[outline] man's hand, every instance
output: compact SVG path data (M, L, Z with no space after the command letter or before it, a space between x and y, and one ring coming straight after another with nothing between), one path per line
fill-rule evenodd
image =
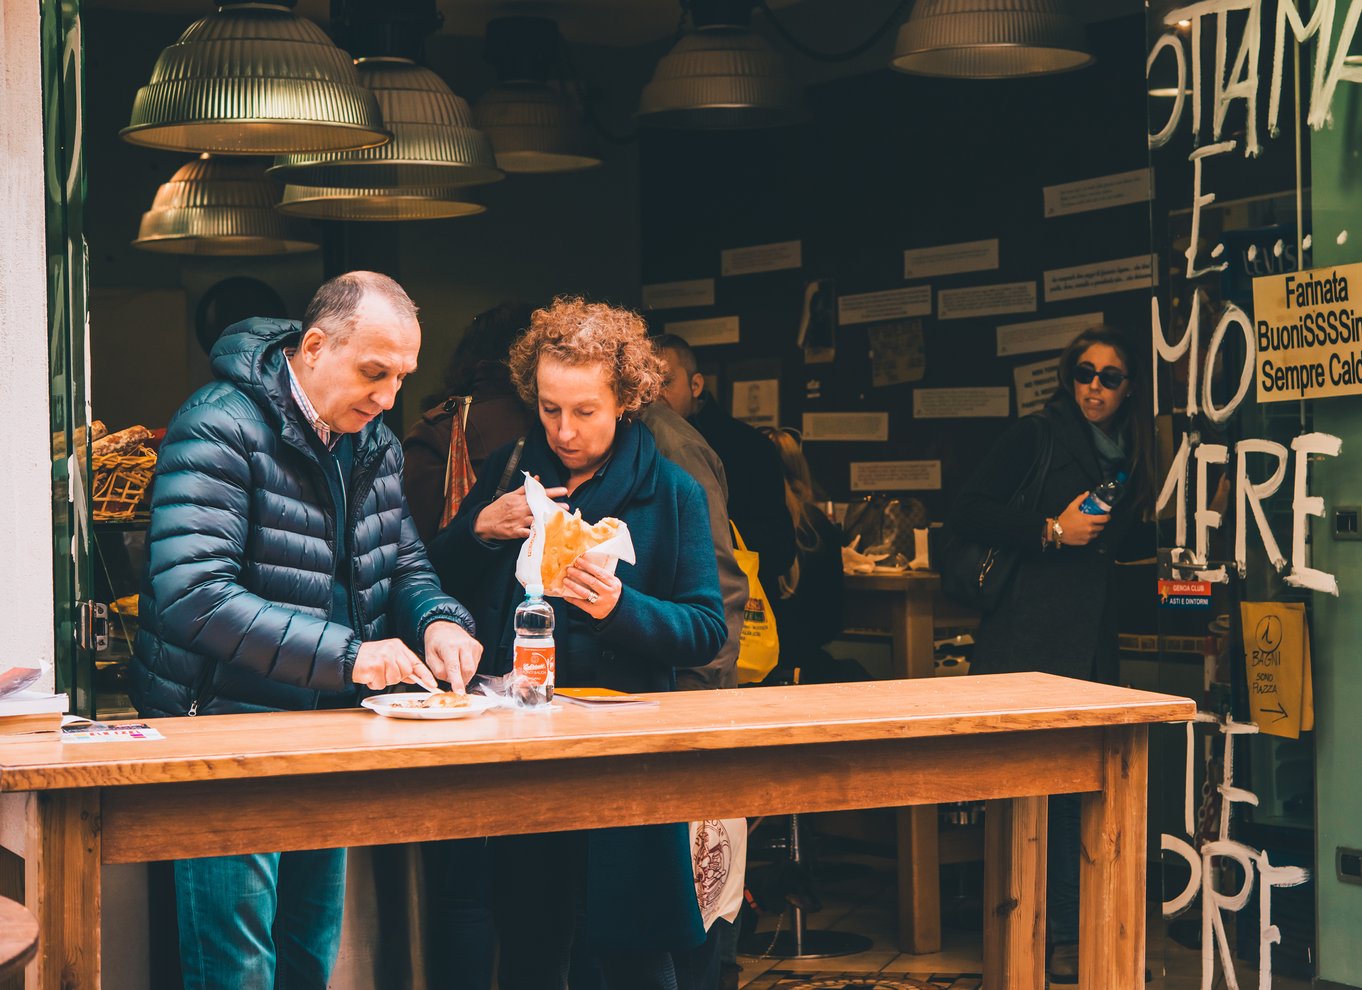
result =
M450 683L452 692L463 693L468 682L476 673L483 650L482 645L457 623L450 621L435 621L427 627L424 637L424 643L426 662L437 677Z
M352 680L376 691L400 683L419 684L423 682L434 683L434 676L424 663L400 640L395 638L361 643L352 672Z

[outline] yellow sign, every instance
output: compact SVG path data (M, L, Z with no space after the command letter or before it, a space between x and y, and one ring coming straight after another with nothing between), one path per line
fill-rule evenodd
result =
M1357 394L1362 394L1362 263L1253 279L1254 329L1257 344L1256 373L1258 402L1267 402Z
M1251 715L1260 732L1295 739L1303 732L1314 729L1314 711L1309 634L1302 603L1262 603L1242 602L1241 607L1242 632Z

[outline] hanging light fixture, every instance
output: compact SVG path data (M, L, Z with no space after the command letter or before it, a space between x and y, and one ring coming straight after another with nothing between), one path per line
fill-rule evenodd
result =
M401 221L465 217L485 212L486 206L468 198L468 192L449 187L350 188L286 185L278 211L288 215L326 220L383 221Z
M1074 70L1092 64L1094 56L1088 51L1084 27L1069 11L1065 0L919 0L899 32L891 66L900 71L923 75L962 78L1007 78L1042 75Z
M322 187L383 188L413 186L437 188L488 183L504 178L487 137L473 126L469 107L438 75L407 57L384 55L359 58L356 63L361 81L375 95L393 139L384 146L340 153L304 153L281 156L269 171L272 176L288 183Z
M751 0L694 0L690 7L695 31L682 37L668 54L660 60L641 97L638 118L642 124L688 129L750 129L794 123L800 114L800 92L786 73L782 58L759 36L750 31Z
M580 113L569 97L548 82L559 56L561 41L556 23L548 18L518 16L493 19L487 24L484 57L497 69L498 85L481 96L473 105L473 120L492 142L498 166L509 173L543 173L576 171L601 165Z
M153 252L208 256L242 256L296 253L315 250L319 247L297 223L279 214L274 208L279 196L279 187L265 176L263 163L215 158L206 155L185 165L157 190L151 209L143 214L135 247Z
M337 150L379 146L389 139L373 94L361 85L349 56L335 46L316 24L291 12L292 0L265 2L221 1L218 11L194 23L158 57L149 82L136 94L130 124L119 133L130 143L169 150L225 154L264 155L311 149Z

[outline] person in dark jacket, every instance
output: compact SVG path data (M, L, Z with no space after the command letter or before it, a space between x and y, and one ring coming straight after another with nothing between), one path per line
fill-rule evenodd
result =
M465 430L469 461L476 476L488 454L526 433L534 419L521 400L512 385L506 362L513 340L528 326L533 307L525 303L506 302L475 316L456 348L445 376L445 388L404 438L404 478L409 508L423 541L428 545L439 527L444 504L444 485L450 448L452 419L459 411L458 396L470 397Z
M212 351L215 380L189 398L172 419L158 454L134 662L130 666L131 696L143 716L178 716L353 706L358 684L377 690L394 684L446 680L460 690L481 657L470 613L441 590L404 504L399 443L380 419L416 362L421 337L415 307L397 283L377 273L353 272L322 285L302 322L255 318L229 327ZM181 959L185 988L326 987L339 942L345 867L344 849L212 857L175 863Z
M668 369L662 399L692 423L718 455L725 468L730 494L728 510L747 547L759 554L759 580L767 596L774 596L780 574L785 574L795 561L796 547L794 528L784 507L783 475L775 449L757 430L727 414L714 397L704 391L705 382L689 344L680 336L667 334L653 340Z
M837 662L822 648L843 631L844 581L841 554L842 532L814 501L813 481L802 448L802 440L797 431L786 429L762 430L777 451L782 468L785 493L785 507L796 531L797 555L794 564L778 581L778 595L773 595L773 607L780 636L780 673L787 677L798 667L803 684L867 678L855 661Z
M996 609L984 617L971 658L971 673L1038 671L1113 684L1118 677L1117 603L1111 589L1116 558L1152 555L1152 531L1136 524L1152 502L1151 423L1138 407L1152 387L1126 338L1114 328L1101 327L1081 333L1065 350L1059 362L1060 387L1041 413L1021 420L1001 435L953 505L950 524L966 537L985 545L1012 548L1021 554L1020 564ZM1048 969L1053 983L1077 983L1079 827L1080 802L1074 794L1051 798L1047 930L1052 948ZM1110 514L1088 515L1078 509L1090 491L1120 473L1129 478ZM1041 457L1048 438L1050 457L1035 509L1008 505Z
M639 409L658 395L663 375L640 316L624 310L565 297L534 313L530 328L514 347L509 364L520 395L537 411L541 426L529 434L516 470L516 488L497 500L491 498L515 447L493 453L453 522L433 541L430 555L447 589L467 602L477 620L486 673L502 674L512 669L513 612L525 593L514 577L517 555L532 526L523 486L524 471L541 479L549 494L594 523L605 517L621 518L630 531L638 564L620 564L616 575L581 558L567 571L567 597L550 599L556 614L556 682L563 686L601 686L631 692L670 691L675 687L675 668L701 666L712 660L727 636L704 492L683 470L660 455L651 433L634 419ZM671 953L692 949L705 939L694 887L686 823L506 839L497 850L502 990L540 990L563 985L576 941L590 949L610 990L645 990L676 987Z

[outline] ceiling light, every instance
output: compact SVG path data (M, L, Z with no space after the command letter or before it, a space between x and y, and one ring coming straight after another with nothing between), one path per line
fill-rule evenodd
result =
M378 221L402 221L428 219L444 219L469 216L485 212L486 207L467 198L466 192L447 187L347 188L287 185L278 209L282 213L295 216L329 220Z
M682 37L657 65L652 79L643 90L638 113L640 124L687 129L748 129L794 123L799 118L800 92L788 76L782 59L764 39L749 30L751 0L713 0L707 3L696 2L691 10L695 31Z
M499 83L473 103L473 120L491 141L499 168L511 173L541 173L574 171L601 165L591 138L583 124L581 113L568 96L548 82L560 58L561 41L556 23L544 17L508 17L491 20L488 25L483 55L496 67Z
M241 256L295 253L315 250L319 247L298 224L280 215L274 208L279 196L279 187L265 176L263 163L215 158L206 155L180 168L169 181L159 187L150 210L143 214L137 239L131 243L139 249L163 253L212 256Z
M119 133L130 143L169 150L226 154L262 155L304 150L336 150L382 145L389 138L373 95L360 84L349 55L337 48L313 22L294 15L283 2L222 2L217 12L197 21L159 55L148 84L137 91L130 124Z
M489 140L473 126L469 107L437 74L405 57L381 56L361 58L356 62L361 80L376 98L393 139L380 147L340 153L304 153L281 156L269 171L272 176L291 184L345 188L445 187L486 183L502 179Z
M1081 68L1093 63L1082 24L1069 13L1065 0L919 0L899 32L892 65L896 70L923 75L962 78L1009 78L1057 73Z

